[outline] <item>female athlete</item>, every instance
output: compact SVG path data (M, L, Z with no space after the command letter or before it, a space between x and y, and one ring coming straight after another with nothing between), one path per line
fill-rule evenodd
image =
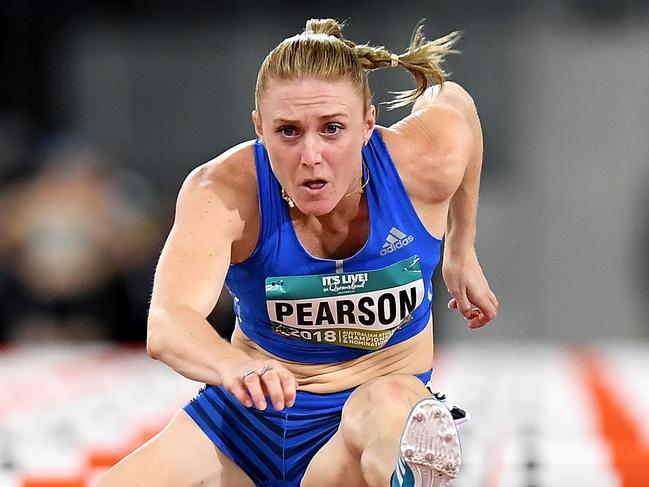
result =
M283 41L265 58L258 75L253 123L259 139L238 145L191 172L180 190L175 221L157 267L148 325L147 352L186 377L207 384L160 434L120 462L99 480L98 486L402 486L444 486L457 475L460 464L459 438L449 410L426 389L433 361L432 274L440 259L441 239L445 238L443 277L453 297L448 306L461 312L471 328L480 328L496 316L498 303L483 274L474 250L475 224L482 157L482 133L473 100L459 85L445 81L441 63L458 37L456 33L428 42L417 28L407 52L397 55L377 46L357 45L343 37L338 21L308 20L304 32ZM417 83L416 89L400 93L392 103L399 107L414 102L412 113L391 127L377 126L367 78L369 70L401 67L411 72ZM222 339L206 320L225 283L233 298L237 322L231 342Z

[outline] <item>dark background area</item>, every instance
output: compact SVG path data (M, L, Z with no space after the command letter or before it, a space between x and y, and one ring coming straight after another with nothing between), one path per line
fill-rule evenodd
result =
M289 2L69 2L3 1L0 10L0 226L5 237L0 245L0 340L79 339L143 340L153 267L173 217L174 196L188 171L238 142L255 137L250 120L256 72L266 53L284 38L300 31L309 17L330 17L349 20L344 34L354 41L383 45L398 53L406 48L413 28L424 17L429 39L462 29L461 54L449 57L448 70L472 94L479 109L485 135L485 159L478 243L480 259L503 305L498 323L470 338L532 338L573 341L646 337L649 332L643 312L647 303L649 235L647 219L649 104L649 3L639 0L556 0L533 2L463 0L430 2L328 2L323 5ZM462 322L443 307L448 296L437 274L436 333L439 340L469 338ZM412 82L404 70L387 70L370 75L376 103L389 99L389 91L409 88ZM232 320L226 296L210 321L227 330ZM379 123L387 126L406 115L407 108L390 112L379 107Z

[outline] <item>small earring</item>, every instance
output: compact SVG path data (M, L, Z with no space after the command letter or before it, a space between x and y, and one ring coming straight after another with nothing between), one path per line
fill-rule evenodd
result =
M284 188L281 188L281 196L286 202L290 208L294 208L295 207L295 203L293 199L285 192Z

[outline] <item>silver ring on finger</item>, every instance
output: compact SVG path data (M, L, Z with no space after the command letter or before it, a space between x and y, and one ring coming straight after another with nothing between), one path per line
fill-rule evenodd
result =
M262 376L267 372L271 371L274 368L270 365L264 365L258 373L259 376Z
M256 373L257 372L253 369L247 368L249 369L245 369L242 375L242 379L244 379L245 380L248 376Z

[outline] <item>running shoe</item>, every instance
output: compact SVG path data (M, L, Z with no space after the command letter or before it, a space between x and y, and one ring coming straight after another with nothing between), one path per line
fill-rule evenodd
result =
M470 417L469 413L465 410L458 407L454 405L449 404L447 401L446 395L440 392L433 392L427 383L427 387L435 399L443 403L449 410L452 416L455 423L458 428L470 421Z
M421 400L414 406L409 415L401 438L399 460L391 482L391 487L444 487L457 476L461 465L461 448L456 424L449 408L442 402L432 397Z

